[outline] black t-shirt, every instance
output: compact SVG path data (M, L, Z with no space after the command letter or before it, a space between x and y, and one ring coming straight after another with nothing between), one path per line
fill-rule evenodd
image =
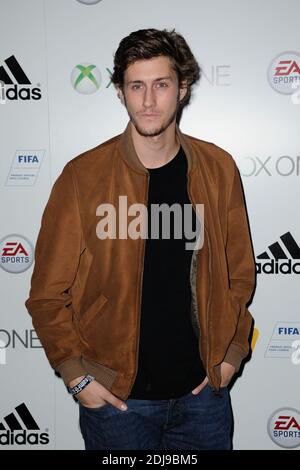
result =
M128 398L145 399L164 399L177 398L186 394L202 382L206 375L199 353L198 341L193 330L191 320L191 299L190 276L191 259L193 251L186 248L186 242L191 240L182 223L182 236L178 239L178 217L174 231L175 217L171 217L170 239L162 237L163 224L159 223L159 238L151 238L151 221L154 228L153 217L151 220L151 204L181 205L183 221L183 214L184 204L189 204L191 208L193 231L196 227L195 212L191 205L187 190L187 160L184 152L181 147L176 156L166 164L158 168L148 169L150 174L148 198L148 238L146 239L142 290L138 370L134 385Z

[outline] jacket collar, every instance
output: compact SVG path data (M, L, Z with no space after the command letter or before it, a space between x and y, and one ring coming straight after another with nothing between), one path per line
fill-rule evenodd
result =
M149 173L146 167L142 163L137 154L135 150L131 134L130 125L129 121L124 131L121 135L120 141L120 145L121 153L122 157L132 169L142 174L147 174ZM195 169L197 161L196 159L188 137L180 131L178 124L176 124L176 133L180 143L185 153L187 159L188 165L188 175Z

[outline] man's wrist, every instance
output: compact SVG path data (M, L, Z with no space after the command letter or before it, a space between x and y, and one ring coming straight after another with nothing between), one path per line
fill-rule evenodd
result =
M71 380L68 384L68 388L72 388L80 382L85 376L86 375L81 375L83 376L77 377L76 378Z
M68 388L68 392L74 396L81 392L85 387L95 379L92 375L88 374L84 376L83 376L79 382L78 382L73 386L69 386ZM70 385L72 383L71 381Z

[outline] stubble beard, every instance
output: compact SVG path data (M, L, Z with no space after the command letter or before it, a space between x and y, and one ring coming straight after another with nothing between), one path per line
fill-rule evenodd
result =
M151 130L147 131L147 130L140 127L138 123L134 117L129 111L127 105L125 97L124 98L124 102L131 122L134 126L136 130L141 136L146 137L154 137L159 135L163 133L174 121L175 120L180 106L179 94L178 92L176 108L169 118L166 123L164 123L158 128Z

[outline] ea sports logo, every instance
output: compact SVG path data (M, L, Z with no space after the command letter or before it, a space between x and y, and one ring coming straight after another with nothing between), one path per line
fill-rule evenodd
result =
M102 0L76 0L80 3L88 5L92 5L100 2Z
M30 267L33 262L33 256L34 250L32 244L25 237L15 234L11 234L0 240L0 266L6 271L12 273L20 273L26 271Z
M282 94L291 94L295 93L295 89L300 86L300 55L298 52L290 51L286 51L276 56L272 61L269 66L267 74L269 83L272 88L276 91Z
M100 88L101 78L101 74L99 70L95 65L88 63L81 63L83 64L76 65L72 71L71 76L71 81L74 88L77 92L84 94L91 94L96 92Z
M270 437L274 443L281 447L286 448L294 448L300 446L300 414L298 410L291 408L281 408L283 409L276 410L269 419L268 424L268 432Z

